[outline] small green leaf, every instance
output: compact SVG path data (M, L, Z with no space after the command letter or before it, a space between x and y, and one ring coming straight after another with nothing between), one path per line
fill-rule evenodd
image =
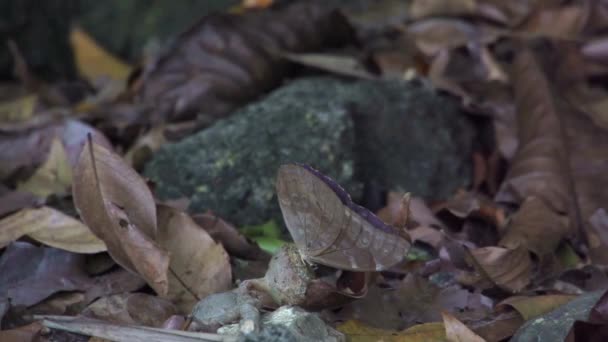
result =
M255 226L246 226L241 229L242 234L254 241L259 245L261 249L274 255L282 245L287 242L281 239L281 230L273 219L263 224Z

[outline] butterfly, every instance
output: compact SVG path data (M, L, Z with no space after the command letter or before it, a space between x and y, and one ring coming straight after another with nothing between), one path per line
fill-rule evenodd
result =
M398 263L403 259L411 245L405 234L386 224L370 211L354 203L347 192L334 181L308 165L300 164L286 164L279 167L276 184L276 189L279 203L287 228L304 259L320 264L339 269L364 272L385 270Z

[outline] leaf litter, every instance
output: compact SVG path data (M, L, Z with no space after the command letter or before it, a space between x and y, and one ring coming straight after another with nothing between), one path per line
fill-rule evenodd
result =
M0 339L32 341L46 333L42 326L110 339L233 340L234 335L200 333L190 332L208 321L196 307L213 307L208 313L228 331L231 323L242 334L264 332L264 311L290 303L316 312L351 341L529 341L531 336L551 340L584 341L604 335L607 324L605 315L608 213L606 193L608 157L606 67L606 1L567 2L534 0L383 1L367 6L343 6L330 10L315 3L276 4L271 1L245 1L230 13L210 14L176 37L167 49L143 62L141 70L108 52L81 28L73 29L70 37L79 73L89 86L77 86L78 97L56 84L40 80L27 63L14 40L9 43L19 84L0 105L0 199L0 302L4 304ZM494 136L471 159L476 171L472 186L428 204L415 194L404 206L402 189L392 189L378 213L379 220L403 230L413 245L402 261L381 272L355 272L303 262L300 250L289 246L276 221L253 227L237 227L210 212L194 213L157 202L152 185L136 172L163 145L210 125L292 77L319 72L332 77L417 80L432 86L443 96L456 96L474 120L488 120ZM97 258L105 263L86 267ZM326 196L316 200L327 205Z

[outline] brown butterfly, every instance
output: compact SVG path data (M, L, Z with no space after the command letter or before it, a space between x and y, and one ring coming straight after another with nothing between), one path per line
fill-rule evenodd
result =
M395 265L403 259L411 244L402 233L387 225L372 213L366 209L353 203L348 193L333 180L307 165L297 164L286 164L279 168L276 186L278 197L284 220L297 246L304 258L316 263L344 270L359 271L381 271Z

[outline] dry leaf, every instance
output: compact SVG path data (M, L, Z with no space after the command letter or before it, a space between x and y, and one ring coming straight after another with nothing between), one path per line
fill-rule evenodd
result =
M106 51L102 48L84 31L80 28L74 27L70 34L70 40L75 57L77 67L80 74L94 84L100 77L107 77L119 81L126 81L131 71L131 67Z
M407 33L413 36L417 46L422 52L429 56L434 56L443 50L448 50L467 45L473 42L483 45L494 42L499 36L499 32L487 26L479 25L472 25L471 23L458 19L432 18L415 22L407 26Z
M105 273L102 275L93 278L94 284L85 293L84 303L90 303L94 300L100 297L123 293L133 292L140 289L146 285L146 282L139 276L121 268L117 269L117 270Z
M250 241L237 230L234 226L220 218L212 214L200 214L192 216L192 219L201 227L217 242L221 243L229 254L236 257L251 260L269 260L270 255L261 250L259 246L254 242Z
M315 50L326 45L339 45L352 41L352 30L343 17L326 6L309 2L298 2L273 10L250 11L241 15L219 14L205 17L178 37L167 53L147 64L144 70L139 97L143 103L152 107L156 116L174 121L198 119L200 124L208 124L217 118L225 116L240 105L277 85L286 74L288 65L276 54L281 51L300 52Z
M30 306L35 304L57 292L66 291L81 291L90 287L93 283L83 270L84 256L52 248L37 247L24 242L14 242L8 246L0 259L0 296L10 298L12 306Z
M550 295L528 296L518 296L510 297L497 304L496 308L507 306L513 307L523 318L526 321L549 312L558 307L568 302L577 297L574 295Z
M283 53L282 56L288 60L297 63L307 66L323 70L334 74L364 79L374 79L378 77L366 70L365 66L360 61L353 57L324 54L315 54L309 53L305 54Z
M554 253L562 240L569 233L569 220L566 216L557 214L542 201L535 197L530 197L524 201L519 209L513 216L505 234L498 245L510 248L514 248L521 245L537 255L541 259Z
M590 9L589 2L584 1L568 6L562 6L555 8L545 8L540 6L517 30L533 37L544 36L559 39L575 39L579 36L588 19Z
M146 162L148 162L151 158L153 153L160 149L160 148L167 140L164 134L165 126L161 125L152 128L144 135L138 138L136 141L127 152L125 156L126 161L136 170L141 170Z
M41 330L45 327L39 322L34 322L27 325L12 329L0 331L0 340L4 342L40 342Z
M0 220L0 248L3 247L25 235L33 239L49 246L77 253L98 253L106 250L105 243L91 233L88 227L81 222L50 207L44 206L40 208L24 209Z
M559 214L571 212L572 204L572 194L568 177L569 171L567 149L563 134L564 130L558 110L554 102L549 85L531 52L524 50L518 54L515 64L515 89L518 117L519 148L499 192L496 197L498 201L514 203L522 203L526 198L534 196L543 201L547 207Z
M95 234L106 243L109 253L118 264L133 272L140 274L157 293L166 296L168 289L168 278L169 254L156 243L157 233L156 208L153 197L144 180L117 155L103 147L89 141L82 152L75 171L73 189L74 202L83 220Z
M527 249L520 245L519 247L511 249L496 247L487 247L475 249L469 251L476 269L499 287L507 291L515 293L520 291L526 287L530 281L532 265Z
M378 341L395 342L442 342L446 341L445 333L445 329L442 323L430 323L415 325L402 331L394 331L375 328L368 326L361 322L354 320L350 320L338 326L337 330L347 335L348 341L355 342L374 342Z
M69 161L64 147L60 140L56 137L52 141L46 162L40 166L32 176L26 181L17 185L17 190L30 192L42 198L45 198L51 195L61 196L67 194L72 182L72 167Z
M29 120L33 117L38 101L38 96L34 95L28 95L12 100L5 102L0 103L0 122L25 122Z
M171 255L169 269L169 288L166 297L178 306L181 312L188 313L199 300L211 294L229 290L232 284L231 268L228 255L221 244L215 242L204 229L199 226L186 214L167 206L159 205L157 209L158 213L158 235L157 240L161 247L168 251Z
M434 16L455 16L475 13L477 5L476 0L412 0L409 5L409 18L413 20Z
M485 340L471 330L465 325L452 315L446 312L442 312L443 323L444 323L447 341L452 342L485 342Z
M112 323L134 325L141 325L153 327L161 327L164 321L171 316L175 314L177 310L172 303L164 299L154 296L142 293L123 293L101 298L90 305L81 312L82 316L95 318Z

